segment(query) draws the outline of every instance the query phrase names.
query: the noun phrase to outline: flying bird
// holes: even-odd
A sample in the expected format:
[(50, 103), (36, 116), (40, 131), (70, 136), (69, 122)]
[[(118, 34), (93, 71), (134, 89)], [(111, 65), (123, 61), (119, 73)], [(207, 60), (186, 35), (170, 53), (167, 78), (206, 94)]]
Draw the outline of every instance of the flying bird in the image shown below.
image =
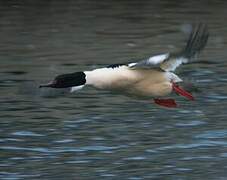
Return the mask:
[(185, 46), (178, 53), (172, 53), (168, 52), (163, 54), (156, 55), (140, 61), (120, 64), (113, 64), (106, 67), (96, 69), (89, 71), (83, 71), (59, 75), (52, 81), (46, 84), (40, 85), (40, 88), (44, 87), (55, 88), (70, 88), (72, 92), (82, 89), (85, 86), (92, 86), (95, 88), (102, 90), (107, 90), (121, 93), (133, 97), (148, 98), (152, 98), (156, 104), (166, 107), (171, 108), (177, 107), (177, 104), (173, 98), (167, 98), (167, 96), (174, 92), (190, 100), (194, 100), (195, 99), (191, 93), (183, 89), (179, 84), (183, 80), (173, 72), (181, 65), (190, 62), (206, 45), (209, 35), (206, 25), (200, 24), (192, 28)]

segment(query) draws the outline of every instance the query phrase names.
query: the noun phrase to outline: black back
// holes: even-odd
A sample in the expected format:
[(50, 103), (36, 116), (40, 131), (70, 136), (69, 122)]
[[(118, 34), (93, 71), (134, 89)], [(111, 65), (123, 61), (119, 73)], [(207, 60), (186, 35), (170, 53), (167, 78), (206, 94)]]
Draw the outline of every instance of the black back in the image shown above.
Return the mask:
[(112, 64), (107, 66), (107, 68), (113, 68), (113, 69), (121, 66), (128, 65), (124, 63), (120, 63), (122, 64)]

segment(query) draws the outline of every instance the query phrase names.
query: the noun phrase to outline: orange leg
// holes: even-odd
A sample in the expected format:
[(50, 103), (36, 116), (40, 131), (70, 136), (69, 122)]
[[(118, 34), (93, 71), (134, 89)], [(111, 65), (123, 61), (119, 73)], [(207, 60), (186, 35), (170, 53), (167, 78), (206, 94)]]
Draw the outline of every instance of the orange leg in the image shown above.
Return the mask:
[(174, 99), (156, 99), (158, 98), (154, 99), (154, 102), (159, 105), (162, 106), (170, 108), (176, 108), (177, 106), (177, 105)]
[(194, 98), (191, 93), (188, 92), (180, 87), (178, 86), (180, 85), (175, 84), (177, 83), (172, 82), (172, 87), (174, 91), (178, 94), (187, 98), (190, 100), (194, 100)]

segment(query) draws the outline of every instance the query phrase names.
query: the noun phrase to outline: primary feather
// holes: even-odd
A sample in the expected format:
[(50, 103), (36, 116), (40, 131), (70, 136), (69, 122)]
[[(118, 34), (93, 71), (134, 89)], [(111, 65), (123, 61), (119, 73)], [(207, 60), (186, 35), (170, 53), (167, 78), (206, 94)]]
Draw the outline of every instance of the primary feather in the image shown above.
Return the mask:
[(209, 34), (205, 25), (201, 24), (200, 23), (197, 27), (193, 28), (193, 29), (190, 34), (187, 42), (185, 47), (179, 52), (174, 54), (168, 53), (153, 56), (145, 60), (140, 61), (136, 63), (131, 63), (130, 62), (129, 67), (134, 68), (153, 68), (158, 67), (165, 71), (175, 71), (176, 68), (182, 64), (186, 63), (202, 50), (205, 46), (207, 42)]

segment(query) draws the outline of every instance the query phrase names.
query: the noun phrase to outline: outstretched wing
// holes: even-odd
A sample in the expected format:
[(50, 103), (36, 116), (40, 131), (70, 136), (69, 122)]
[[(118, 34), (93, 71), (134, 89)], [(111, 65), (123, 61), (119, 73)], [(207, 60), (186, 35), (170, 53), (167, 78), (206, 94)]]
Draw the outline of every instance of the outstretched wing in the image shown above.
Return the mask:
[(206, 25), (200, 24), (192, 30), (189, 37), (185, 47), (178, 53), (172, 54), (169, 53), (153, 56), (145, 60), (134, 63), (129, 64), (128, 66), (132, 68), (153, 68), (158, 67), (165, 71), (175, 71), (176, 68), (182, 64), (186, 63), (202, 50), (205, 46), (207, 42), (209, 35)]

